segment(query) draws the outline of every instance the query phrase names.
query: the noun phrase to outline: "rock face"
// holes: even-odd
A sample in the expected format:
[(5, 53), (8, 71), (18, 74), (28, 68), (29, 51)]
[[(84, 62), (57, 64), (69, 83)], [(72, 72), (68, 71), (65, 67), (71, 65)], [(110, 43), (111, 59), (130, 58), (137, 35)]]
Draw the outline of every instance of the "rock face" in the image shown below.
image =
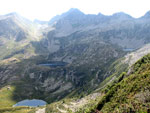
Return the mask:
[(16, 13), (11, 13), (6, 15), (0, 16), (0, 37), (3, 37), (7, 38), (11, 40), (20, 41), (27, 38), (29, 34), (29, 30), (27, 29), (29, 24), (31, 24), (31, 22), (29, 21), (27, 21), (22, 17)]
[(132, 65), (141, 58), (149, 53), (150, 53), (150, 44), (148, 44), (138, 50), (134, 52), (130, 53), (125, 56), (125, 60), (123, 62), (127, 63), (131, 66)]
[[(128, 15), (124, 13), (117, 13), (111, 16), (106, 16), (101, 14), (95, 15), (87, 15), (83, 13), (77, 9), (72, 9), (67, 12), (57, 16), (48, 22), (44, 22), (40, 21), (31, 22), (28, 20), (15, 13), (10, 14), (6, 15), (0, 16), (0, 86), (2, 87), (8, 84), (16, 85), (16, 92), (20, 92), (20, 98), (25, 98), (32, 97), (41, 98), (46, 100), (50, 102), (58, 100), (73, 91), (75, 94), (83, 92), (88, 93), (93, 90), (97, 88), (100, 83), (107, 77), (110, 76), (109, 68), (115, 61), (123, 56), (127, 53), (124, 49), (137, 49), (150, 42), (150, 28), (150, 20), (149, 16), (145, 16), (137, 19), (135, 19)], [(57, 61), (68, 63), (64, 66), (52, 67), (42, 66), (38, 64), (48, 63), (52, 61)], [(128, 64), (132, 64), (135, 60), (128, 61), (131, 55), (127, 55), (125, 62), (131, 62)], [(142, 54), (146, 54), (149, 50), (149, 46), (147, 46), (147, 52), (141, 53)], [(137, 51), (139, 53), (144, 50), (145, 52), (145, 49)], [(25, 92), (29, 92), (27, 96)], [(84, 90), (86, 86), (88, 89)]]

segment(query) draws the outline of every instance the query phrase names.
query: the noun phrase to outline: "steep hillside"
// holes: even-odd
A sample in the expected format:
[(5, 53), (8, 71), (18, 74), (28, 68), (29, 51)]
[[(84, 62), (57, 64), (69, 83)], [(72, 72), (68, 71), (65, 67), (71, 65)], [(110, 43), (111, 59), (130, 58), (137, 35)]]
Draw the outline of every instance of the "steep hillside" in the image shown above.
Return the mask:
[(150, 87), (150, 54), (149, 54), (145, 56), (137, 62), (131, 67), (132, 69), (129, 74), (123, 73), (112, 85), (108, 87), (104, 90), (105, 94), (101, 100), (100, 101), (97, 107), (97, 113), (98, 111), (103, 112), (115, 112), (113, 113), (120, 112), (128, 113), (131, 112), (149, 112), (150, 102), (150, 89), (149, 91)]
[[(33, 48), (31, 44), (30, 45), (31, 41), (38, 41), (41, 37), (41, 32), (37, 29), (35, 24), (34, 24), (30, 21), (24, 18), (18, 14), (16, 13), (11, 13), (9, 14), (0, 16), (0, 51), (0, 60), (10, 58), (14, 56), (14, 55), (21, 54), (20, 58), (22, 57), (27, 58), (36, 54), (35, 53), (33, 50), (32, 52)], [(29, 50), (30, 49), (32, 50)]]
[[(81, 96), (81, 98), (72, 98), (72, 100), (69, 96), (67, 97), (63, 100), (53, 104), (48, 105), (46, 109), (47, 113), (52, 113), (56, 111), (61, 113), (61, 111), (66, 112), (75, 112), (79, 113), (84, 112), (91, 112), (89, 111), (93, 108), (95, 108), (103, 96), (105, 96), (113, 86), (118, 83), (124, 78), (129, 76), (129, 74), (133, 73), (133, 67), (131, 64), (132, 61), (132, 64), (136, 62), (144, 56), (149, 53), (150, 53), (149, 49), (149, 45), (147, 45), (138, 50), (130, 53), (126, 55), (122, 58), (118, 60), (113, 63), (108, 67), (106, 73), (102, 76), (106, 76), (106, 80), (105, 78), (104, 81), (100, 82), (100, 83), (95, 91), (93, 91), (90, 95), (83, 97), (85, 96)], [(86, 90), (88, 90), (90, 86), (91, 89), (91, 87), (89, 84), (88, 87), (83, 88)], [(129, 60), (125, 60), (129, 58), (131, 59)], [(138, 56), (139, 57), (134, 57), (134, 56)], [(96, 84), (96, 82), (93, 83)], [(83, 94), (82, 92), (81, 95)], [(53, 107), (56, 106), (58, 107)], [(131, 56), (132, 54), (132, 58)], [(148, 49), (145, 49), (146, 48)], [(129, 56), (131, 57), (128, 57)]]

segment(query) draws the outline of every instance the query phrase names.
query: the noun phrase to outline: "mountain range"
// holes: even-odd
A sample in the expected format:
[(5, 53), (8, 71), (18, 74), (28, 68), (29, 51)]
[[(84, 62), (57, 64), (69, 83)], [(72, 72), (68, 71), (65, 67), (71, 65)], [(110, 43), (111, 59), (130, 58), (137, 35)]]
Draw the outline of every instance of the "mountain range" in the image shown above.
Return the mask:
[[(23, 17), (16, 13), (12, 13), (0, 16), (0, 98), (2, 98), (0, 101), (0, 112), (20, 113), (22, 112), (29, 113), (36, 112), (36, 110), (42, 108), (11, 107), (16, 103), (25, 99), (40, 99), (45, 100), (48, 104), (45, 108), (45, 113), (55, 113), (64, 112), (68, 113), (75, 112), (106, 112), (122, 112), (126, 113), (131, 112), (143, 112), (148, 111), (150, 102), (149, 98), (147, 99), (145, 95), (148, 95), (150, 86), (149, 85), (150, 78), (149, 69), (149, 55), (147, 55), (150, 51), (150, 13), (149, 11), (143, 16), (139, 18), (134, 18), (131, 16), (122, 12), (107, 16), (100, 13), (98, 15), (90, 14), (85, 14), (77, 9), (73, 8), (68, 11), (60, 15), (55, 16), (49, 21), (44, 21), (36, 20), (33, 22)], [(133, 87), (128, 88), (128, 84), (133, 85)], [(145, 85), (137, 81), (143, 81)], [(125, 94), (122, 92), (129, 91)], [(133, 100), (138, 97), (137, 101)], [(130, 106), (126, 105), (130, 103)], [(141, 96), (145, 99), (144, 101)]]

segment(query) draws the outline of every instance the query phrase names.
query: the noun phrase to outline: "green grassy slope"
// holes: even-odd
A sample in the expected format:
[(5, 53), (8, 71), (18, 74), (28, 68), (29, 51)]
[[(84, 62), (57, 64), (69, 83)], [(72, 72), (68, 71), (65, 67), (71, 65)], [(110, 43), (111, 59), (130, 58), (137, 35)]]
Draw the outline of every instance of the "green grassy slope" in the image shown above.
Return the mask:
[(17, 103), (18, 102), (13, 99), (13, 94), (15, 90), (15, 86), (11, 86), (9, 85), (7, 86), (6, 86), (0, 89), (0, 106), (1, 104), (0, 109), (0, 113), (32, 113), (33, 110), (33, 113), (35, 108), (25, 107), (12, 107), (13, 105)]
[(111, 112), (118, 113), (128, 113), (133, 112), (131, 113), (138, 112), (145, 113), (149, 111), (150, 109), (150, 54), (149, 54), (145, 56), (137, 62), (131, 67), (131, 71), (129, 75), (125, 74), (125, 73), (121, 75), (120, 76), (117, 81), (114, 82), (117, 82), (111, 85), (112, 86), (107, 87), (107, 90), (105, 90), (105, 95), (100, 101), (96, 109), (101, 112), (107, 113)]
[(35, 108), (25, 107), (10, 107), (6, 108), (0, 108), (0, 113), (35, 113)]
[(6, 86), (1, 89), (0, 90), (0, 102), (1, 108), (6, 107), (10, 107), (16, 103), (15, 99), (14, 101), (13, 98), (13, 93), (15, 89), (15, 87), (11, 86)]

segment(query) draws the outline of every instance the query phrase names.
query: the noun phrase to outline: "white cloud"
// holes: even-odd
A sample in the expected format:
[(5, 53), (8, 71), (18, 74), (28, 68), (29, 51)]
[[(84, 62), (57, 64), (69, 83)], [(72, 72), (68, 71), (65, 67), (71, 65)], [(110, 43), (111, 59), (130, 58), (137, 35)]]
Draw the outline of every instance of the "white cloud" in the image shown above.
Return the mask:
[(0, 14), (4, 14), (12, 12), (17, 12), (22, 15), (32, 20), (36, 18), (42, 20), (48, 20), (54, 16), (58, 14), (60, 14), (68, 10), (73, 7), (73, 8), (77, 8), (86, 13), (96, 14), (100, 12), (106, 15), (108, 15), (113, 14), (113, 13), (122, 11), (127, 13), (130, 14), (135, 17), (139, 17), (143, 15), (149, 10), (150, 10), (149, 3), (150, 3), (149, 0), (0, 0)]

